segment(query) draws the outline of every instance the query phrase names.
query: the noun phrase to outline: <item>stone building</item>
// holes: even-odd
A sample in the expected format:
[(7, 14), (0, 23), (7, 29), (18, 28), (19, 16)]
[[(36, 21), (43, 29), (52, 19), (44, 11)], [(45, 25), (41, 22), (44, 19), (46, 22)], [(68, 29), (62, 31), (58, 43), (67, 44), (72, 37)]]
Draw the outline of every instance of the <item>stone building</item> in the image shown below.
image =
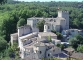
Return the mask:
[(31, 27), (36, 27), (37, 22), (43, 20), (44, 20), (46, 25), (48, 25), (49, 30), (52, 31), (50, 30), (55, 30), (59, 32), (63, 30), (65, 30), (69, 29), (69, 12), (67, 11), (58, 11), (58, 16), (55, 18), (51, 17), (53, 18), (42, 18), (44, 17), (40, 18), (35, 17), (29, 18), (27, 20), (27, 25), (31, 25)]
[[(18, 32), (15, 34), (11, 34), (11, 42), (12, 46), (13, 44), (14, 39), (16, 41), (18, 41), (18, 45), (20, 49), (20, 57), (23, 59), (27, 57), (31, 59), (40, 60), (38, 59), (47, 58), (54, 58), (54, 55), (62, 53), (61, 50), (61, 48), (55, 46), (56, 44), (60, 44), (61, 42), (61, 41), (57, 39), (57, 35), (51, 32), (51, 30), (53, 30), (60, 31), (61, 29), (64, 30), (69, 29), (69, 24), (68, 26), (69, 22), (68, 23), (69, 19), (69, 13), (66, 11), (58, 11), (58, 17), (56, 18), (38, 18), (34, 17), (30, 18), (27, 19), (27, 25), (19, 27), (18, 28)], [(39, 30), (36, 26), (37, 22), (43, 20), (45, 21), (44, 27), (44, 31), (43, 32), (39, 32)], [(50, 36), (51, 37), (51, 41), (49, 41), (48, 37)]]

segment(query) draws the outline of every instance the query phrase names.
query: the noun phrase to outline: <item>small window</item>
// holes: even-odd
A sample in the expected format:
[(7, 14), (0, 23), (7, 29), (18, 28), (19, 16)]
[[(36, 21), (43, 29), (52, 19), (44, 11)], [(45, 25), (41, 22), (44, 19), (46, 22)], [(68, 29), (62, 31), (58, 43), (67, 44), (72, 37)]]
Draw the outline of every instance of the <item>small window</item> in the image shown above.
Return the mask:
[(52, 51), (55, 52), (55, 50)]
[(74, 30), (71, 31), (74, 32)]
[(50, 56), (50, 54), (47, 55)]
[(49, 25), (48, 28), (49, 29), (50, 29)]
[(56, 22), (56, 20), (53, 21)]
[(40, 55), (42, 53), (40, 50)]
[(37, 49), (36, 52), (37, 54)]
[(46, 25), (45, 28), (46, 30)]
[(50, 56), (50, 54), (47, 55)]

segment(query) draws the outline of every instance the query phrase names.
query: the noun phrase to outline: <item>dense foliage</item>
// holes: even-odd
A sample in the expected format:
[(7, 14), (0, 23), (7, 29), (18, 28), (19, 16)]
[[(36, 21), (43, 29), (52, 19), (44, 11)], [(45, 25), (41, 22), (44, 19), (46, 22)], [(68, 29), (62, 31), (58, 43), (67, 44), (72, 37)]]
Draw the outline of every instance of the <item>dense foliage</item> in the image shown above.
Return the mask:
[[(14, 0), (0, 0), (0, 5), (1, 3), (0, 8), (0, 37), (2, 37), (2, 39), (0, 39), (0, 45), (2, 50), (4, 50), (6, 47), (6, 43), (10, 41), (10, 34), (13, 33), (17, 32), (17, 26), (21, 26), (25, 24), (26, 24), (27, 20), (27, 18), (34, 17), (57, 17), (57, 13), (58, 9), (57, 11), (58, 6), (61, 10), (68, 10), (69, 12), (70, 24), (70, 28), (76, 28), (83, 29), (83, 2), (53, 2), (55, 1), (47, 2), (25, 2), (27, 3), (23, 2), (11, 2)], [(82, 40), (80, 43), (79, 41), (81, 40), (79, 39), (78, 39), (74, 41), (74, 38), (72, 41), (74, 42), (72, 46), (76, 46), (77, 49), (79, 42), (80, 44), (83, 44)], [(38, 23), (38, 27), (42, 26), (40, 25), (42, 24), (43, 26), (43, 24), (41, 21), (39, 25)], [(5, 1), (9, 2), (3, 5), (4, 1), (7, 2)], [(57, 33), (60, 37), (61, 38), (63, 37), (58, 33)], [(4, 47), (3, 49), (1, 45), (4, 45)], [(43, 27), (39, 28), (42, 29), (43, 32)]]
[(8, 3), (7, 2), (7, 0), (0, 0), (0, 4)]
[(27, 3), (22, 2), (20, 3), (6, 4), (0, 6), (0, 36), (2, 36), (6, 39), (4, 40), (10, 41), (10, 35), (11, 33), (15, 33), (17, 31), (16, 27), (17, 29), (17, 23), (20, 19), (21, 18), (25, 19), (25, 23), (27, 19), (27, 18), (35, 16), (36, 17), (57, 17), (57, 9), (59, 6), (61, 10), (68, 10), (70, 15), (70, 28), (77, 28), (82, 29), (83, 27), (82, 28), (83, 24), (83, 15), (82, 2), (25, 2)]
[(57, 39), (61, 39), (60, 40), (64, 37), (63, 36), (61, 33), (57, 32), (54, 30), (50, 31), (54, 33), (57, 35)]
[(17, 27), (24, 26), (26, 24), (25, 19), (22, 18), (21, 17), (17, 23)]
[(1, 37), (0, 38), (0, 52), (7, 48), (7, 41), (5, 40)]
[(68, 41), (70, 42), (70, 43), (72, 47), (81, 52), (80, 49), (83, 49), (83, 47), (80, 45), (83, 45), (83, 37), (81, 35), (77, 35)]
[(79, 45), (77, 49), (77, 51), (83, 53), (83, 45)]
[(38, 29), (39, 27), (39, 31), (42, 32), (44, 31), (44, 25), (45, 21), (43, 19), (42, 21), (38, 21), (36, 25), (37, 27)]

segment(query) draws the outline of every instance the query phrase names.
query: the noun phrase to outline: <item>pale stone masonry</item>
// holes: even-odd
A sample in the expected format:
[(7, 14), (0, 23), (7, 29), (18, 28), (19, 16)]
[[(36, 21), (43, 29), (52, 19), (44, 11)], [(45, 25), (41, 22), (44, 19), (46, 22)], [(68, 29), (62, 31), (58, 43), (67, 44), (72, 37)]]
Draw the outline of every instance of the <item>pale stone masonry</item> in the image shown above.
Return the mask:
[[(27, 19), (27, 25), (19, 27), (18, 28), (18, 32), (15, 34), (11, 34), (11, 44), (13, 45), (14, 40), (17, 41), (18, 41), (18, 45), (20, 49), (20, 56), (21, 58), (26, 60), (26, 58), (33, 60), (41, 60), (43, 58), (52, 58), (57, 57), (57, 54), (60, 54), (58, 55), (63, 54), (63, 55), (60, 56), (64, 57), (63, 56), (64, 54), (61, 52), (61, 48), (60, 48), (54, 45), (61, 44), (61, 41), (57, 39), (57, 35), (51, 32), (51, 30), (55, 30), (59, 32), (61, 31), (59, 30), (65, 30), (69, 29), (69, 12), (67, 11), (58, 11), (58, 16), (55, 18), (38, 18), (34, 17), (30, 18)], [(39, 30), (36, 26), (37, 22), (43, 20), (45, 21), (44, 27), (44, 31), (43, 32), (39, 32)], [(48, 37), (50, 36), (52, 41), (49, 41)]]
[(40, 18), (35, 17), (29, 18), (27, 20), (27, 25), (30, 25), (32, 27), (36, 27), (37, 22), (43, 20), (44, 20), (50, 31), (51, 30), (55, 30), (59, 32), (61, 31), (59, 30), (65, 30), (69, 29), (69, 12), (67, 11), (58, 11), (58, 16), (55, 18), (51, 17), (53, 18), (42, 18), (44, 17)]

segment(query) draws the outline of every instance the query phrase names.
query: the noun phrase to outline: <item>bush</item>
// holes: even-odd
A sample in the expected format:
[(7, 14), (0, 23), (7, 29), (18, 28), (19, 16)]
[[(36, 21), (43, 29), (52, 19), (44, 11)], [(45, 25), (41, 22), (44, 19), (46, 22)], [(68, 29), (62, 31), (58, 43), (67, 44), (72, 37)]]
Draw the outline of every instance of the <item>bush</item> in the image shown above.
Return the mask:
[(61, 33), (57, 32), (56, 33), (58, 39), (62, 39), (63, 37)]
[(4, 49), (5, 50), (8, 45), (7, 46), (7, 42), (8, 41), (4, 40), (4, 38), (0, 37), (0, 51), (1, 53)]

